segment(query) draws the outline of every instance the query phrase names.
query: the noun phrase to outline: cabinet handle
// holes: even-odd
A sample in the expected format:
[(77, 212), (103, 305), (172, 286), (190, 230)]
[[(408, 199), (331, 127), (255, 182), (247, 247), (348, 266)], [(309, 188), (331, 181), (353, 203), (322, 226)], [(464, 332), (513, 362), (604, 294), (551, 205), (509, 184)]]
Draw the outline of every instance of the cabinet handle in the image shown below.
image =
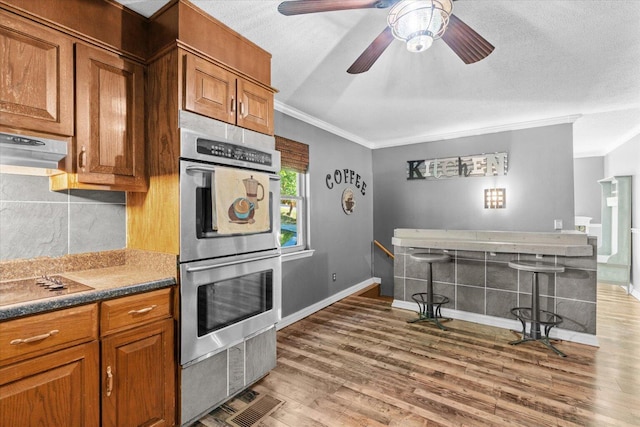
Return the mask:
[(84, 172), (86, 161), (86, 150), (84, 146), (82, 146), (81, 151), (78, 155), (78, 168), (83, 170)]
[(11, 341), (10, 340), (10, 345), (16, 345), (26, 343), (30, 343), (43, 340), (59, 333), (59, 330), (51, 330), (50, 332), (43, 334), (24, 339), (15, 339)]
[(133, 315), (143, 314), (149, 312), (155, 308), (157, 307), (157, 305), (154, 305), (147, 307), (137, 310), (130, 310), (128, 313), (128, 314)]
[(235, 112), (236, 110), (236, 102), (235, 98), (231, 98), (231, 112)]
[(111, 394), (113, 389), (113, 376), (111, 368), (111, 366), (108, 366), (106, 372), (107, 377), (106, 386), (106, 395), (108, 398)]
[(241, 100), (239, 103), (240, 114), (243, 118), (245, 116), (244, 109), (244, 104)]

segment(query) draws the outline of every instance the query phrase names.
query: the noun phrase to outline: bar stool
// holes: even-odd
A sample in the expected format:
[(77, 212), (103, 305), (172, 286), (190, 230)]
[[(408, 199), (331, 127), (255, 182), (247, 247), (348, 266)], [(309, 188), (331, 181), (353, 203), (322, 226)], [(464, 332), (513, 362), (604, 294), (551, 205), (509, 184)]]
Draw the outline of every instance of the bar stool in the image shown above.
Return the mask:
[[(531, 307), (516, 307), (511, 309), (511, 313), (521, 322), (523, 327), (522, 336), (521, 340), (511, 341), (510, 344), (514, 345), (529, 341), (539, 341), (541, 342), (560, 356), (565, 357), (567, 356), (550, 343), (549, 332), (553, 327), (561, 323), (563, 319), (559, 314), (539, 309), (539, 287), (538, 274), (542, 273), (546, 274), (561, 273), (565, 271), (565, 267), (542, 262), (516, 261), (510, 261), (508, 266), (517, 270), (532, 272), (532, 303)], [(526, 334), (526, 322), (530, 322), (530, 332)], [(541, 331), (540, 327), (544, 327), (544, 336)]]
[(433, 290), (432, 263), (444, 263), (450, 261), (450, 256), (446, 254), (414, 253), (410, 257), (419, 262), (428, 263), (428, 270), (427, 293), (416, 293), (412, 294), (412, 298), (418, 305), (419, 309), (418, 313), (419, 317), (417, 319), (406, 321), (412, 323), (423, 321), (427, 321), (434, 322), (441, 330), (447, 330), (439, 321), (453, 320), (449, 318), (443, 318), (441, 315), (441, 306), (449, 302), (449, 298), (443, 295), (434, 294)]

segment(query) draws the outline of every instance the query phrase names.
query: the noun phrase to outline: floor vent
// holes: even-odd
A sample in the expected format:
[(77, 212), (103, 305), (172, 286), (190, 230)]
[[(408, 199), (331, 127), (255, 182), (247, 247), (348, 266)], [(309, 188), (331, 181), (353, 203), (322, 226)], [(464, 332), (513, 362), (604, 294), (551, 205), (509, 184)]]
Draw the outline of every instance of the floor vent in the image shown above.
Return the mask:
[(268, 416), (282, 405), (285, 402), (267, 395), (258, 398), (247, 407), (226, 420), (227, 424), (234, 427), (250, 427), (255, 425)]

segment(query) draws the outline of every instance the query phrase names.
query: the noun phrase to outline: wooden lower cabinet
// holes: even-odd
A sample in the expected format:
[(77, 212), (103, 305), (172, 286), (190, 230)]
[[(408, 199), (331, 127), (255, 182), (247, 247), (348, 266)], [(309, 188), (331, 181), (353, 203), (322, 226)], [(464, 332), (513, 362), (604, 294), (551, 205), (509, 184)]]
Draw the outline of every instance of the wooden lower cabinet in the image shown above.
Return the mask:
[(33, 427), (39, 426), (56, 427), (88, 427), (99, 426), (100, 421), (99, 394), (99, 345), (97, 340), (0, 368), (0, 424), (8, 426)]
[(174, 321), (172, 314), (173, 288), (166, 288), (101, 302), (0, 322), (0, 423), (0, 427), (93, 427), (174, 426), (176, 421), (175, 398), (175, 356)]
[(168, 319), (102, 338), (102, 426), (124, 427), (147, 426), (173, 426), (175, 421), (175, 397), (173, 320)]

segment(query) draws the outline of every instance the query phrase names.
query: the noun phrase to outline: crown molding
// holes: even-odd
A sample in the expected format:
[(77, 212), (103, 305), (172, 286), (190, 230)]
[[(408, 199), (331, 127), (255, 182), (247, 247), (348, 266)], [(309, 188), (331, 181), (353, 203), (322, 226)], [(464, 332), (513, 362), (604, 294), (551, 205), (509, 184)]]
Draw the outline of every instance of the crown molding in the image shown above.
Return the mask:
[(639, 136), (640, 136), (640, 125), (605, 146), (599, 148), (595, 150), (580, 152), (574, 152), (574, 158), (602, 157), (607, 155), (626, 143)]
[(281, 102), (277, 100), (274, 100), (274, 106), (275, 110), (326, 131), (343, 138), (371, 149), (375, 148), (372, 143), (356, 135), (328, 123)]
[(426, 134), (377, 142), (369, 141), (345, 130), (330, 124), (279, 101), (275, 99), (274, 106), (277, 111), (329, 132), (343, 138), (371, 149), (375, 149), (437, 141), (473, 136), (540, 127), (562, 124), (573, 123), (583, 115), (579, 114), (531, 121), (513, 123), (488, 127), (468, 129), (452, 132), (440, 134)]
[(396, 146), (439, 141), (474, 136), (504, 132), (556, 125), (573, 123), (583, 115), (577, 115), (563, 116), (559, 117), (506, 124), (481, 128), (463, 129), (463, 130), (439, 134), (425, 134), (404, 138), (400, 138), (377, 143), (373, 143), (375, 149), (392, 147)]

